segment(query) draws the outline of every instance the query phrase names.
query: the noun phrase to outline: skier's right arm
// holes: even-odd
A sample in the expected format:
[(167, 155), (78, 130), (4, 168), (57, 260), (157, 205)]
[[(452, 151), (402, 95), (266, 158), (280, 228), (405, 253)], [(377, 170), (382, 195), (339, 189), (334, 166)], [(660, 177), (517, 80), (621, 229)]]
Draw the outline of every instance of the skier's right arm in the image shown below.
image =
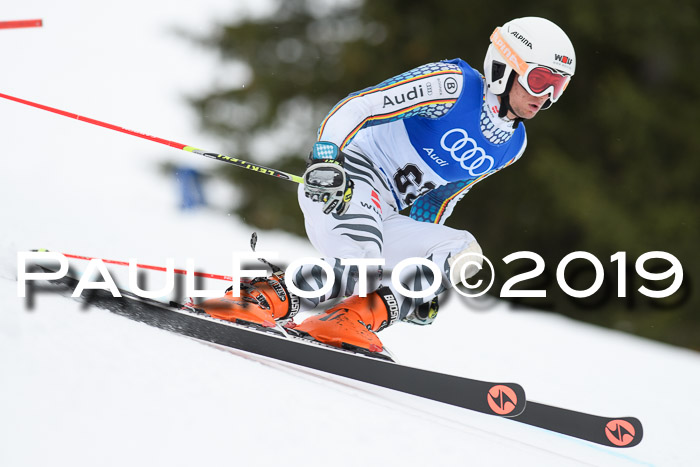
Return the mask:
[(347, 211), (353, 193), (354, 183), (348, 178), (343, 165), (344, 157), (335, 143), (328, 142), (316, 142), (312, 149), (304, 176), (304, 186), (305, 196), (315, 202), (323, 202), (323, 213), (328, 214), (334, 211), (341, 216)]
[(347, 211), (353, 190), (353, 183), (344, 172), (342, 151), (362, 128), (394, 121), (414, 116), (421, 116), (429, 118), (438, 118), (446, 114), (454, 104), (461, 92), (463, 78), (461, 70), (456, 64), (444, 62), (436, 62), (419, 67), (385, 81), (376, 86), (351, 94), (335, 106), (324, 120), (318, 131), (318, 142), (314, 145), (304, 177), (304, 189), (306, 197), (314, 201), (324, 203), (323, 213), (329, 214), (334, 211), (342, 215)]

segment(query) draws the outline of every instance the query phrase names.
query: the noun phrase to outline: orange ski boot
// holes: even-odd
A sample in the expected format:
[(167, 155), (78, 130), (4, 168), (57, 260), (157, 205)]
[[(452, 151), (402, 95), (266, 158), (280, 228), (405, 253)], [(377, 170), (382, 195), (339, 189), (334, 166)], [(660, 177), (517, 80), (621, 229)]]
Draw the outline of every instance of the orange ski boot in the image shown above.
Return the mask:
[(388, 326), (397, 320), (399, 313), (398, 304), (395, 297), (388, 288), (383, 287), (365, 297), (353, 296), (320, 314), (309, 318), (293, 328), (293, 331), (302, 335), (308, 335), (320, 342), (337, 347), (353, 350), (373, 352), (383, 352), (383, 345), (375, 333)]
[(207, 300), (198, 305), (197, 308), (203, 310), (212, 317), (240, 324), (261, 326), (271, 328), (276, 326), (275, 321), (292, 318), (299, 310), (299, 298), (288, 291), (284, 283), (282, 274), (278, 275), (274, 274), (267, 278), (258, 277), (248, 282), (240, 282), (240, 297), (233, 297), (233, 286), (228, 289), (223, 297)]

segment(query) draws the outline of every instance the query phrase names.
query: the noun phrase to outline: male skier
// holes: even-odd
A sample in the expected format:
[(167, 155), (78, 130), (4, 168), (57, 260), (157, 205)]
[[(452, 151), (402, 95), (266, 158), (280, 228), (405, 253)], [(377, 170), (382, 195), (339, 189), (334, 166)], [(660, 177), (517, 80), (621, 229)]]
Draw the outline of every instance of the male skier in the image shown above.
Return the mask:
[[(401, 319), (419, 324), (431, 324), (437, 310), (436, 294), (479, 271), (481, 248), (471, 233), (444, 226), (456, 203), (478, 182), (516, 161), (525, 152), (526, 136), (523, 123), (558, 100), (575, 72), (575, 55), (572, 43), (557, 25), (540, 17), (517, 18), (494, 30), (484, 63), (484, 76), (460, 59), (429, 63), (346, 97), (333, 108), (321, 124), (298, 195), (309, 240), (322, 253), (334, 280), (334, 286), (319, 298), (300, 298), (289, 291), (289, 281), (303, 292), (319, 291), (325, 282), (319, 265), (304, 265), (285, 278), (281, 273), (241, 284), (241, 298), (227, 297), (235, 305), (222, 308), (203, 306), (213, 317), (272, 327), (275, 320), (290, 320), (302, 305), (308, 310), (329, 299), (347, 296), (341, 303), (293, 327), (295, 331), (327, 344), (369, 352), (382, 352), (383, 345), (375, 333)], [(400, 290), (385, 274), (379, 288), (363, 297), (358, 295), (358, 268), (342, 260), (381, 258), (387, 270), (409, 257), (425, 258), (438, 266), (440, 278), (426, 265), (407, 266), (396, 279), (403, 286)], [(433, 294), (418, 298), (408, 296), (405, 291), (425, 291), (435, 280), (440, 284)], [(410, 216), (402, 216), (399, 211), (410, 206)]]

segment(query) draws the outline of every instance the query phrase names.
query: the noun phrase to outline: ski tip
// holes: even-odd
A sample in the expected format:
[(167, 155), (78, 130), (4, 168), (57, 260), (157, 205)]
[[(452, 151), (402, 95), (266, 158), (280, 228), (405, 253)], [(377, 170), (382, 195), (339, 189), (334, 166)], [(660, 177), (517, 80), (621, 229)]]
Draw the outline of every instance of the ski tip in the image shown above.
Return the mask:
[(643, 427), (640, 421), (634, 417), (621, 417), (623, 418), (611, 419), (606, 423), (604, 433), (609, 445), (613, 447), (632, 447), (638, 445), (641, 441), (643, 437)]

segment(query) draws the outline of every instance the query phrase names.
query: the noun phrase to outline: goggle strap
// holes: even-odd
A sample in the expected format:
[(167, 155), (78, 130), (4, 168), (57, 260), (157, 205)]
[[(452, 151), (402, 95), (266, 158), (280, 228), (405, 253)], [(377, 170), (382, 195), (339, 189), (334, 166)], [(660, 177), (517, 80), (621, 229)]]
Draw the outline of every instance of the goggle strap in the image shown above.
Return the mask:
[(524, 74), (527, 71), (528, 65), (509, 45), (502, 36), (500, 32), (500, 27), (497, 27), (492, 34), (490, 38), (491, 42), (504, 60), (509, 65), (520, 75)]

